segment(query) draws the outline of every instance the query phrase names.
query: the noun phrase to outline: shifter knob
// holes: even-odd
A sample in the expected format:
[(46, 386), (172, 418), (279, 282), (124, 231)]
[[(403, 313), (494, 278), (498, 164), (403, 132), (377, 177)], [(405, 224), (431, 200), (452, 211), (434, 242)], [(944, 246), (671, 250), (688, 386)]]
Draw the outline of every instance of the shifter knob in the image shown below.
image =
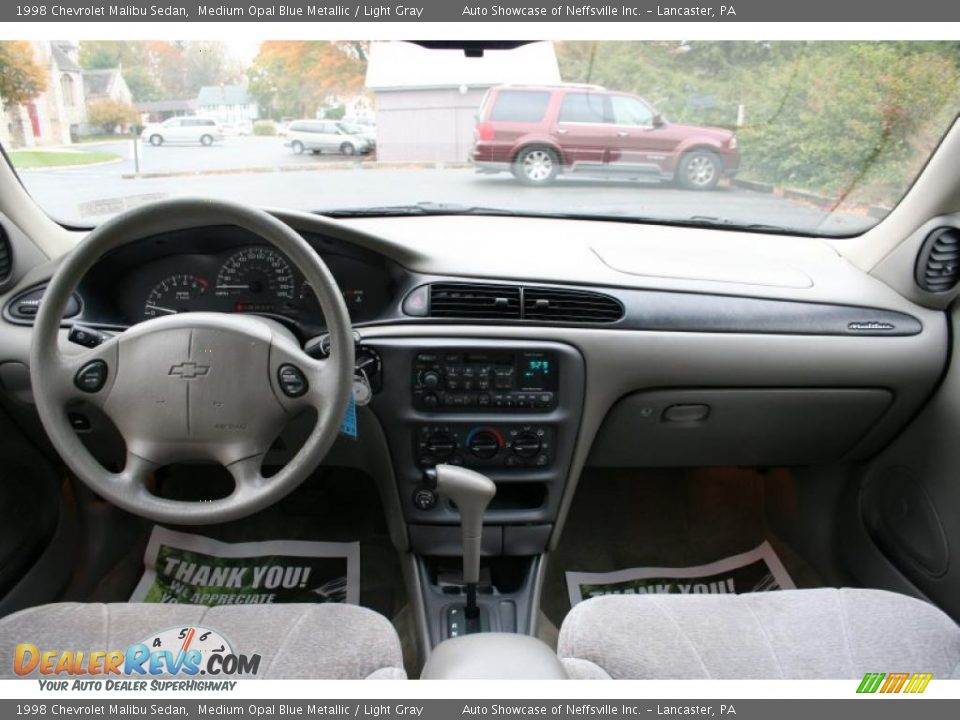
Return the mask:
[(425, 479), (428, 485), (432, 485), (438, 493), (456, 503), (460, 513), (463, 545), (463, 580), (465, 584), (476, 584), (479, 580), (480, 554), (484, 512), (496, 493), (496, 485), (487, 477), (479, 473), (460, 466), (441, 464), (425, 473)]

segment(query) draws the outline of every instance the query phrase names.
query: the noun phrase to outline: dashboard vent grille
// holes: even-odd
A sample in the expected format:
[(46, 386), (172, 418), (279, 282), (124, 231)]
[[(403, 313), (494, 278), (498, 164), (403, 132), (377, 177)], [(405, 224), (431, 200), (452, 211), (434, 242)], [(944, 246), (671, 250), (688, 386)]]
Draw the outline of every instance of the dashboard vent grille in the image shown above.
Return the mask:
[(568, 323), (611, 323), (619, 321), (624, 315), (624, 308), (619, 301), (609, 296), (594, 292), (559, 289), (535, 288), (525, 288), (523, 295), (523, 317), (528, 320)]
[(512, 319), (559, 323), (614, 323), (624, 318), (624, 307), (618, 299), (596, 292), (559, 288), (523, 287), (508, 285), (446, 282), (430, 285), (429, 316), (439, 318), (450, 318), (508, 320)]
[(929, 292), (945, 292), (952, 289), (960, 279), (960, 229), (952, 228), (939, 228), (931, 233), (924, 242), (918, 258), (915, 275), (917, 284), (923, 289)]
[(430, 301), (430, 313), (431, 317), (450, 318), (495, 319), (519, 319), (521, 315), (520, 288), (516, 286), (461, 283), (436, 283), (431, 286)]
[(12, 270), (12, 254), (8, 236), (2, 226), (0, 226), (0, 285), (6, 283), (10, 278)]

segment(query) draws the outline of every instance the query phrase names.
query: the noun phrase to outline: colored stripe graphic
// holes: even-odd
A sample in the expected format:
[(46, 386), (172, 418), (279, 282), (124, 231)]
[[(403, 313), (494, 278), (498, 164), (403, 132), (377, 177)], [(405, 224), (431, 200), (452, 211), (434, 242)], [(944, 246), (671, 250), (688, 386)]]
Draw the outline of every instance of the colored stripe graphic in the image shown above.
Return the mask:
[(883, 673), (867, 673), (862, 680), (860, 685), (857, 690), (857, 693), (875, 693), (886, 675)]
[(932, 673), (914, 673), (911, 678), (904, 691), (907, 693), (923, 693), (932, 678)]
[(914, 694), (923, 693), (932, 678), (932, 673), (911, 673), (899, 672), (897, 673), (869, 673), (865, 674), (856, 692), (863, 694), (879, 693), (884, 694), (909, 693)]

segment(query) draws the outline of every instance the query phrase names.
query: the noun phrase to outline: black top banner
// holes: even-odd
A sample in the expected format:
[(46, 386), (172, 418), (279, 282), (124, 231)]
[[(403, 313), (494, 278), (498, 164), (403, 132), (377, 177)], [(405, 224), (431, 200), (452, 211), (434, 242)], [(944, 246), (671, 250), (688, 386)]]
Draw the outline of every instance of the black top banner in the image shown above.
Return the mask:
[(960, 22), (960, 3), (941, 0), (882, 0), (838, 2), (834, 0), (725, 0), (725, 3), (628, 0), (605, 2), (594, 0), (563, 2), (544, 0), (411, 0), (405, 2), (320, 2), (308, 0), (258, 0), (211, 2), (192, 0), (150, 2), (142, 0), (114, 3), (97, 0), (72, 0), (20, 2), (5, 0), (0, 7), (0, 22), (186, 22), (254, 22), (287, 21), (311, 23), (338, 22), (631, 22), (639, 23), (676, 22)]

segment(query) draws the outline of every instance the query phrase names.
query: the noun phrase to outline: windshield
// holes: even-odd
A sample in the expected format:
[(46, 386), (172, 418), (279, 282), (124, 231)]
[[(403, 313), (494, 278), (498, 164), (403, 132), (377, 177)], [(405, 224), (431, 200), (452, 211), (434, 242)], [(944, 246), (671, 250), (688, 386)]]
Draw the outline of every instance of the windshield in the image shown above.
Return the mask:
[(406, 42), (170, 41), (0, 41), (0, 142), (28, 191), (51, 216), (66, 223), (89, 227), (133, 206), (173, 196), (211, 196), (257, 205), (349, 215), (460, 212), (590, 216), (836, 236), (857, 235), (878, 222), (899, 202), (953, 122), (960, 107), (960, 44), (945, 42), (620, 42), (538, 42), (470, 57), (458, 49), (431, 49)]

